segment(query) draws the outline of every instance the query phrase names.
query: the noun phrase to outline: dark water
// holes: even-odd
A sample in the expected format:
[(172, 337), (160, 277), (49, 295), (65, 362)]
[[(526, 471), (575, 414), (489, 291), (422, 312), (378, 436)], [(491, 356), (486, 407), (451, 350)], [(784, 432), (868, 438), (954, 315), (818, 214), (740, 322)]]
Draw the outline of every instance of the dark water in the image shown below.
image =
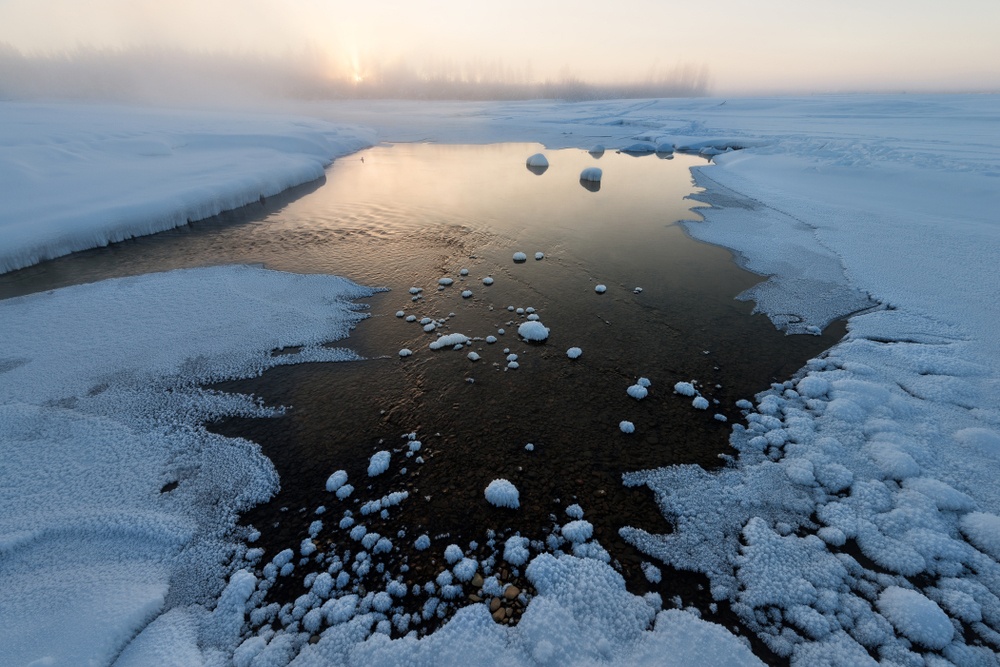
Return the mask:
[[(393, 491), (407, 489), (411, 496), (386, 519), (365, 519), (370, 529), (392, 537), (407, 530), (383, 563), (389, 571), (405, 565), (407, 583), (424, 583), (443, 567), (440, 556), (446, 544), (477, 542), (484, 557), (487, 530), (542, 539), (554, 523), (565, 523), (564, 507), (578, 502), (633, 590), (650, 589), (638, 568), (642, 558), (617, 536), (621, 525), (636, 525), (658, 533), (669, 530), (647, 491), (622, 487), (622, 472), (680, 463), (719, 466), (732, 423), (742, 417), (733, 404), (787, 377), (842, 336), (839, 323), (822, 336), (785, 336), (734, 296), (761, 279), (736, 267), (728, 251), (691, 240), (676, 221), (692, 217), (690, 167), (705, 160), (680, 154), (669, 160), (607, 153), (599, 161), (581, 151), (548, 151), (551, 167), (539, 176), (525, 168), (524, 159), (541, 147), (517, 144), (480, 146), (403, 145), (377, 148), (336, 162), (325, 182), (185, 228), (82, 253), (0, 277), (0, 297), (123, 275), (218, 263), (258, 263), (284, 271), (333, 273), (392, 290), (369, 299), (372, 318), (360, 324), (348, 343), (370, 361), (279, 367), (255, 379), (218, 385), (221, 389), (252, 393), (290, 408), (285, 417), (265, 420), (231, 419), (210, 428), (258, 441), (279, 470), (283, 489), (275, 499), (244, 517), (261, 531), (268, 558), (282, 548), (298, 546), (321, 504), (329, 509), (317, 545), (333, 554), (351, 540), (335, 527), (343, 510)], [(427, 349), (434, 335), (393, 315), (398, 310), (421, 317), (448, 318), (440, 332), (499, 337), (493, 346), (481, 341), (462, 351)], [(506, 310), (509, 305), (534, 308), (552, 334), (543, 346), (519, 342), (514, 332), (524, 319)], [(520, 489), (520, 510), (495, 509), (484, 500), (483, 489), (497, 476), (511, 480)], [(697, 578), (677, 574), (653, 589), (708, 607)], [(719, 403), (702, 412), (671, 391), (675, 381), (697, 379), (706, 397)], [(357, 490), (345, 504), (324, 490), (327, 475), (345, 468)], [(368, 459), (376, 450), (396, 448), (389, 473), (367, 478)], [(587, 166), (603, 167), (605, 177), (597, 193), (581, 186), (577, 176)], [(404, 457), (402, 435), (415, 431), (422, 444), (423, 465)], [(294, 599), (308, 566), (272, 591), (272, 596)], [(641, 375), (651, 379), (650, 396), (637, 402), (624, 391)], [(411, 540), (424, 532), (436, 538), (429, 552), (414, 552)], [(519, 355), (517, 370), (506, 370), (504, 347)], [(571, 345), (583, 348), (583, 357), (571, 362), (564, 353)], [(635, 422), (635, 434), (620, 433), (620, 420)], [(424, 288), (424, 298), (411, 302), (410, 286)], [(441, 276), (453, 277), (455, 284), (438, 292)], [(525, 264), (510, 260), (516, 250), (529, 255)], [(416, 353), (406, 360), (396, 355), (405, 346)], [(483, 357), (473, 364), (465, 356), (473, 349)], [(605, 295), (593, 292), (597, 283), (608, 285)], [(496, 282), (487, 288), (480, 280), (489, 274)]]

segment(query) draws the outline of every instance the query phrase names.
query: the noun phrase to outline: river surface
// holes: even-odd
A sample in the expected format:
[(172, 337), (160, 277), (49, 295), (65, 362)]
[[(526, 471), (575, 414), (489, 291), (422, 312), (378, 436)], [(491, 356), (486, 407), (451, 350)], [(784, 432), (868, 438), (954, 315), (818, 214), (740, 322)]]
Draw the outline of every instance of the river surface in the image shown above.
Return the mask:
[[(335, 161), (325, 180), (190, 226), (76, 254), (0, 276), (0, 298), (119, 276), (222, 263), (252, 263), (283, 271), (339, 274), (362, 284), (389, 288), (368, 300), (371, 314), (344, 344), (368, 358), (362, 362), (281, 366), (258, 378), (216, 385), (217, 389), (250, 393), (289, 409), (278, 419), (230, 419), (209, 428), (258, 442), (281, 474), (281, 493), (244, 517), (259, 530), (268, 558), (285, 547), (297, 548), (315, 519), (325, 523), (314, 539), (321, 553), (344, 554), (353, 547), (346, 533), (335, 527), (346, 509), (371, 530), (394, 538), (394, 551), (381, 559), (385, 571), (422, 585), (442, 569), (441, 551), (453, 541), (482, 559), (491, 555), (490, 535), (498, 541), (516, 532), (539, 541), (566, 520), (565, 507), (577, 502), (633, 591), (652, 590), (709, 608), (700, 578), (677, 574), (654, 586), (641, 575), (642, 556), (617, 536), (619, 527), (632, 524), (657, 533), (670, 530), (647, 490), (622, 487), (622, 472), (682, 463), (718, 466), (728, 452), (728, 431), (742, 416), (734, 404), (788, 377), (843, 336), (843, 323), (835, 323), (821, 336), (786, 336), (735, 296), (762, 279), (737, 267), (727, 250), (691, 240), (678, 221), (698, 219), (690, 168), (707, 163), (696, 156), (639, 157), (609, 152), (598, 158), (579, 150), (547, 151), (548, 170), (528, 170), (524, 160), (542, 147), (529, 144), (462, 146), (411, 144), (378, 147)], [(495, 508), (485, 501), (483, 490), (495, 477), (512, 481), (521, 493), (519, 510)], [(551, 333), (545, 344), (527, 344), (515, 335), (526, 316), (508, 308), (532, 308)], [(404, 489), (410, 496), (385, 517), (357, 517), (359, 504)], [(326, 565), (306, 565), (270, 593), (281, 602), (302, 593), (301, 575)], [(344, 502), (325, 490), (326, 478), (342, 468), (357, 490)], [(475, 339), (461, 351), (428, 349), (437, 334), (462, 333)], [(693, 379), (711, 406), (699, 411), (672, 386)], [(370, 456), (378, 450), (393, 451), (389, 472), (370, 479), (366, 473)], [(580, 170), (594, 165), (604, 170), (600, 188), (579, 181)], [(638, 401), (625, 392), (640, 376), (650, 379), (649, 396)], [(434, 333), (395, 314), (440, 321)], [(412, 549), (413, 538), (425, 533), (433, 539), (426, 553)], [(421, 451), (406, 457), (411, 432), (421, 443)], [(570, 346), (584, 350), (579, 360), (566, 357)], [(623, 419), (635, 424), (634, 434), (619, 430)], [(503, 574), (525, 586), (522, 576), (505, 568)], [(518, 369), (508, 368), (507, 355), (516, 353)], [(513, 262), (514, 252), (526, 253), (527, 262)], [(441, 277), (455, 282), (439, 289)]]

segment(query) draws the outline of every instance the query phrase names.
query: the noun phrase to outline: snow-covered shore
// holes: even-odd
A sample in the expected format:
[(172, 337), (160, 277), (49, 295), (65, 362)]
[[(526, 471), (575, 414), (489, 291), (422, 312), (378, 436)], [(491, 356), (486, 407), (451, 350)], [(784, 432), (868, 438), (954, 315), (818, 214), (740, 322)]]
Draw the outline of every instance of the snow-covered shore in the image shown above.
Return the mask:
[(0, 102), (0, 240), (0, 274), (66, 254), (176, 227), (254, 202), (323, 176), (325, 167), (335, 158), (373, 144), (372, 131), (302, 117), (141, 109), (105, 106)]
[[(538, 141), (552, 147), (609, 148), (644, 142), (724, 152), (695, 179), (715, 207), (687, 227), (692, 236), (734, 249), (741, 264), (769, 278), (747, 295), (783, 327), (802, 331), (865, 308), (851, 318), (847, 338), (794, 379), (760, 394), (746, 426), (734, 425), (732, 467), (712, 476), (694, 467), (635, 472), (627, 484), (649, 484), (676, 530), (666, 537), (628, 529), (625, 536), (660, 561), (707, 573), (718, 599), (729, 599), (745, 624), (794, 664), (863, 664), (876, 656), (895, 665), (945, 658), (954, 664), (995, 664), (1000, 649), (1000, 96), (846, 96), (795, 99), (440, 104), (448, 103), (361, 102), (309, 106), (323, 132), (357, 148), (377, 136), (336, 128), (340, 124), (371, 124), (380, 139), (442, 142)], [(169, 645), (182, 664), (209, 664), (235, 649), (247, 578), (234, 576), (218, 616), (208, 620), (196, 591), (178, 588), (177, 552), (203, 530), (195, 505), (164, 509), (172, 493), (160, 494), (173, 454), (193, 447), (156, 431), (167, 413), (173, 425), (210, 412), (259, 408), (188, 391), (152, 413), (138, 404), (151, 399), (136, 384), (179, 383), (183, 387), (207, 375), (232, 374), (227, 358), (245, 341), (209, 337), (165, 342), (125, 329), (110, 350), (133, 343), (135, 359), (123, 370), (87, 348), (81, 352), (64, 318), (70, 303), (141, 302), (155, 292), (185, 294), (186, 272), (60, 291), (3, 303), (0, 326), (8, 350), (0, 355), (1, 418), (6, 463), (0, 516), (0, 575), (18, 594), (2, 614), (10, 652), (37, 640), (42, 650), (9, 654), (18, 659), (91, 655), (142, 664)], [(540, 593), (516, 629), (494, 628), (484, 611), (465, 608), (442, 630), (425, 639), (393, 641), (366, 633), (360, 621), (330, 628), (298, 661), (304, 665), (372, 660), (387, 665), (408, 655), (430, 664), (488, 644), (492, 657), (514, 663), (609, 660), (633, 664), (683, 650), (697, 638), (719, 649), (714, 657), (738, 665), (746, 650), (720, 629), (674, 612), (661, 614), (651, 632), (649, 609), (626, 594), (609, 567), (541, 559), (533, 570)], [(34, 170), (64, 169), (73, 179), (92, 179), (104, 197), (117, 206), (120, 195), (102, 177), (147, 180), (136, 172), (141, 151), (127, 140), (180, 132), (168, 115), (153, 129), (125, 136), (129, 158), (100, 162), (112, 169), (99, 174), (89, 159), (60, 162), (60, 143), (80, 146), (72, 127), (52, 122), (70, 137), (38, 126), (34, 143), (3, 162), (23, 187), (3, 186), (12, 198), (0, 234), (32, 240), (22, 217), (50, 178)], [(117, 493), (127, 493), (129, 506), (148, 513), (165, 512), (164, 521), (122, 521), (107, 546), (91, 541), (104, 532), (66, 528), (66, 507), (50, 498), (33, 510), (19, 498), (81, 480), (46, 477), (79, 455), (72, 445), (83, 435), (97, 474), (137, 465), (135, 490), (115, 483), (83, 485), (95, 508), (119, 503)], [(326, 288), (283, 291), (280, 283), (295, 278), (255, 271), (245, 277), (248, 290), (217, 310), (218, 327), (240, 331), (233, 318), (273, 314), (268, 323), (283, 323), (278, 294), (296, 293), (298, 308), (313, 313), (323, 303)], [(80, 566), (104, 571), (114, 561), (127, 585), (106, 590), (103, 580), (41, 572), (36, 550), (61, 539)], [(254, 448), (197, 435), (199, 457), (244, 447), (236, 458), (260, 487), (245, 502), (258, 498), (275, 482)], [(60, 229), (88, 219), (90, 180), (79, 180), (48, 203)], [(304, 161), (322, 166), (329, 146), (273, 140), (296, 156), (277, 165), (268, 182), (279, 184), (302, 172)], [(265, 328), (238, 372), (255, 372), (270, 347), (323, 340), (318, 322), (271, 341)], [(55, 645), (44, 643), (45, 601), (59, 594), (80, 604), (65, 616), (71, 632)], [(176, 216), (171, 191), (185, 180), (160, 179), (155, 199), (137, 195), (137, 210)], [(198, 542), (224, 552), (235, 548), (218, 539), (237, 506), (212, 515), (210, 537)], [(141, 528), (147, 550), (127, 551), (142, 565), (122, 564), (109, 556)], [(204, 144), (206, 169), (226, 169), (228, 152), (216, 134)], [(98, 633), (79, 621), (92, 608), (116, 609), (114, 621)], [(114, 134), (107, 125), (79, 155), (93, 157)], [(163, 362), (144, 368), (144, 349), (173, 350)], [(38, 470), (31, 443), (46, 442), (46, 470)], [(118, 452), (124, 428), (143, 446)], [(183, 362), (202, 354), (221, 361), (194, 369)], [(208, 489), (231, 480), (213, 477), (209, 464), (201, 483)], [(87, 308), (72, 310), (81, 323), (102, 321)], [(582, 600), (570, 592), (586, 582), (594, 596)], [(559, 637), (594, 637), (604, 641), (560, 643)], [(632, 620), (608, 630), (607, 620), (625, 615)], [(257, 173), (261, 163), (244, 163), (242, 174)], [(53, 241), (39, 225), (39, 248)], [(272, 138), (267, 123), (245, 121)], [(170, 326), (186, 326), (183, 306)], [(207, 181), (207, 200), (223, 179)]]

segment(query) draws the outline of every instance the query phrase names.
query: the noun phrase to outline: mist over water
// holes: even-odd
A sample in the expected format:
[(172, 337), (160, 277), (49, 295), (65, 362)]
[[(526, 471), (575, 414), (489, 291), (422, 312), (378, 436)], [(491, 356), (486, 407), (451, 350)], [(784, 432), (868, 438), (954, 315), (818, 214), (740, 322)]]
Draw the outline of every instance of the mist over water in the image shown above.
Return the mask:
[(370, 62), (362, 70), (348, 59), (339, 60), (318, 49), (308, 48), (285, 54), (195, 51), (165, 47), (100, 48), (84, 47), (62, 52), (29, 54), (0, 43), (0, 100), (42, 100), (59, 99), (129, 103), (225, 105), (255, 104), (285, 100), (376, 99), (475, 100), (555, 99), (580, 100), (615, 98), (701, 96), (709, 91), (708, 68), (689, 64), (649, 69), (644, 75), (615, 82), (594, 82), (566, 69), (558, 77), (534, 78), (529, 62), (519, 67), (496, 60), (477, 59), (412, 62)]

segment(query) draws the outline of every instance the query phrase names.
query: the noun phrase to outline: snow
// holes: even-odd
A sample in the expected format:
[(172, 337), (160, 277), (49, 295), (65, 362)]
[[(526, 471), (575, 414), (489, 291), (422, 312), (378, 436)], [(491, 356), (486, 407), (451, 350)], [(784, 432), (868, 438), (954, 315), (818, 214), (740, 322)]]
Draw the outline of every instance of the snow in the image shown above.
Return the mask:
[[(693, 384), (689, 382), (679, 382), (674, 385), (674, 392), (681, 395), (691, 397), (695, 396), (697, 392)], [(748, 405), (752, 408), (752, 403)]]
[(589, 167), (582, 170), (580, 177), (580, 181), (599, 183), (602, 179), (603, 174), (602, 169), (595, 167)]
[(370, 457), (369, 463), (367, 471), (369, 477), (374, 477), (382, 474), (388, 470), (390, 464), (391, 454), (389, 451), (383, 450), (376, 453)]
[(513, 262), (524, 262), (527, 260), (527, 256), (525, 253), (518, 251), (513, 254)]
[(526, 164), (529, 167), (535, 167), (539, 168), (548, 167), (549, 163), (547, 159), (542, 153), (537, 153), (532, 155), (527, 159)]
[(399, 350), (398, 354), (399, 356), (404, 358), (412, 355), (412, 350), (411, 350), (407, 348), (403, 348)]
[(630, 421), (624, 420), (619, 423), (619, 428), (622, 433), (629, 434), (634, 433), (635, 429), (635, 425)]
[(578, 359), (583, 353), (582, 349), (578, 347), (572, 347), (567, 350), (566, 354), (569, 359)]
[[(0, 457), (4, 462), (0, 492), (0, 576), (5, 586), (0, 614), (0, 661), (4, 664), (109, 664), (126, 646), (133, 665), (159, 662), (142, 658), (164, 641), (174, 642), (171, 656), (199, 656), (201, 648), (233, 652), (239, 628), (224, 618), (234, 604), (223, 594), (212, 616), (198, 605), (220, 593), (237, 513), (267, 499), (278, 487), (276, 472), (253, 444), (208, 433), (199, 424), (222, 416), (274, 414), (245, 397), (205, 394), (196, 384), (226, 378), (249, 377), (278, 364), (294, 362), (289, 356), (271, 357), (272, 349), (302, 345), (302, 359), (354, 359), (350, 352), (322, 347), (322, 343), (344, 337), (360, 316), (348, 300), (373, 293), (343, 279), (317, 275), (301, 276), (239, 266), (176, 271), (82, 285), (0, 302), (0, 332), (7, 360), (16, 349), (17, 364), (6, 363), (0, 388)], [(166, 495), (159, 490), (168, 479), (181, 483)], [(234, 575), (230, 585), (239, 588), (248, 582)]]
[(483, 285), (488, 286), (492, 285), (494, 283), (494, 279), (492, 277), (486, 276), (488, 277), (484, 277), (482, 281)]
[(335, 472), (327, 479), (325, 487), (328, 492), (334, 493), (346, 484), (348, 480), (348, 475), (346, 471), (342, 470), (339, 470)]
[[(675, 531), (663, 536), (626, 528), (622, 534), (657, 562), (706, 573), (713, 598), (728, 600), (742, 623), (791, 664), (864, 664), (873, 655), (890, 664), (990, 661), (1000, 617), (997, 600), (996, 518), (1000, 512), (1000, 412), (1000, 340), (995, 334), (1000, 278), (995, 270), (1000, 146), (995, 130), (998, 96), (868, 96), (759, 99), (618, 101), (577, 103), (337, 103), (321, 110), (332, 119), (378, 125), (380, 135), (397, 140), (541, 140), (550, 148), (605, 143), (612, 148), (676, 146), (677, 150), (717, 153), (711, 166), (694, 169), (704, 220), (685, 224), (692, 237), (730, 248), (740, 264), (768, 278), (742, 295), (786, 331), (815, 333), (835, 318), (850, 316), (847, 338), (788, 381), (739, 406), (748, 413), (748, 423), (731, 426), (732, 462), (714, 472), (687, 465), (629, 474), (627, 484), (648, 484)], [(349, 619), (301, 650), (298, 663), (355, 662), (460, 662), (470, 649), (510, 662), (643, 664), (661, 660), (750, 664), (749, 651), (727, 631), (679, 610), (655, 614), (643, 600), (629, 595), (611, 568), (593, 559), (541, 555), (527, 566), (538, 592), (514, 633), (494, 625), (481, 605), (467, 607), (425, 640), (365, 637)], [(75, 606), (50, 622), (68, 628), (59, 647), (79, 646), (79, 653), (53, 658), (71, 664), (84, 654), (107, 662), (128, 642), (121, 660), (141, 665), (162, 640), (177, 645), (170, 657), (196, 664), (209, 644), (232, 656), (241, 638), (223, 632), (203, 641), (202, 615), (164, 602), (175, 558), (188, 558), (182, 530), (162, 539), (112, 540), (125, 556), (106, 567), (106, 552), (59, 532), (38, 532), (46, 522), (21, 516), (3, 495), (4, 563), (39, 540), (66, 542), (38, 550), (63, 568), (42, 571), (41, 558), (18, 559), (4, 599), (3, 661), (18, 664), (45, 657), (24, 647), (46, 645), (39, 600), (70, 600)], [(192, 359), (214, 342), (167, 335), (166, 343), (94, 346), (94, 358), (6, 336), (22, 319), (1, 314), (4, 428), (36, 433), (60, 444), (43, 471), (11, 458), (18, 490), (66, 486), (41, 477), (75, 452), (57, 436), (67, 430), (118, 451), (167, 437), (120, 415), (141, 403), (156, 407), (177, 399), (130, 384), (142, 402), (87, 395), (104, 361), (131, 362), (154, 378), (175, 377), (181, 361), (164, 364), (156, 352), (184, 347)], [(24, 126), (7, 122), (12, 106), (27, 119), (34, 111), (4, 102), (3, 144), (23, 152), (2, 160), (5, 213), (51, 206), (78, 221), (92, 209), (77, 184), (53, 199), (45, 178), (31, 183), (32, 147), (18, 138)], [(95, 189), (104, 208), (141, 201), (140, 220), (161, 218), (180, 204), (130, 194), (136, 185), (190, 195), (174, 181), (133, 169), (133, 157), (152, 166), (160, 156), (130, 157)], [(151, 461), (138, 461), (126, 484), (109, 485), (145, 509), (162, 482), (153, 445)], [(35, 391), (49, 374), (6, 363), (45, 349), (62, 391)], [(155, 115), (118, 110), (106, 121), (87, 108), (61, 117), (77, 129)], [(92, 588), (97, 604), (80, 592), (81, 580), (64, 573), (82, 562), (114, 570)], [(73, 155), (70, 161), (45, 155), (38, 163), (83, 173)], [(234, 165), (231, 174), (272, 169), (267, 159)], [(110, 492), (79, 475), (77, 496)], [(286, 639), (272, 642), (279, 665), (295, 654)], [(68, 395), (103, 412), (53, 405)], [(271, 469), (253, 449), (234, 449), (251, 457), (258, 471)], [(273, 648), (247, 642), (244, 661)], [(139, 134), (160, 132), (155, 122), (133, 122)], [(252, 484), (239, 490), (247, 499), (268, 494)], [(54, 135), (42, 135), (38, 150), (54, 152)], [(2, 225), (1, 253), (11, 247), (9, 225)], [(862, 564), (841, 547), (849, 543), (867, 558)], [(128, 490), (152, 478), (154, 493)], [(38, 228), (39, 247), (58, 246)], [(303, 293), (307, 312), (322, 299)], [(957, 633), (948, 619), (972, 619)], [(202, 483), (229, 483), (205, 471)], [(210, 400), (187, 393), (190, 406)], [(966, 645), (966, 633), (989, 646)], [(285, 363), (258, 356), (258, 366)], [(204, 520), (194, 511), (180, 522)], [(240, 577), (229, 598), (239, 600)], [(169, 495), (190, 493), (183, 483)], [(205, 194), (215, 202), (222, 187)]]
[(455, 346), (467, 344), (470, 341), (469, 337), (463, 334), (457, 333), (453, 333), (442, 336), (429, 344), (430, 349), (435, 350), (450, 347), (454, 348)]
[(516, 509), (519, 507), (519, 493), (516, 487), (509, 481), (505, 479), (493, 479), (485, 489), (485, 494), (486, 500), (496, 507), (502, 507)]
[(562, 535), (572, 543), (581, 543), (590, 539), (593, 535), (593, 525), (585, 520), (579, 519), (566, 523), (562, 528)]
[(4, 146), (0, 173), (0, 274), (76, 251), (177, 227), (275, 195), (285, 189), (321, 178), (333, 159), (374, 143), (373, 132), (312, 119), (229, 113), (217, 114), (89, 105), (0, 102), (0, 145)]
[(637, 383), (628, 387), (625, 392), (631, 397), (637, 400), (640, 400), (646, 397), (649, 393), (647, 388), (641, 384)]
[(941, 649), (948, 645), (954, 635), (954, 629), (948, 617), (936, 603), (916, 591), (904, 589), (897, 586), (890, 586), (880, 593), (877, 603), (878, 609), (893, 625), (898, 631), (912, 641), (930, 649)]
[(550, 329), (544, 326), (541, 322), (537, 321), (528, 321), (521, 324), (518, 328), (518, 334), (527, 341), (540, 342), (547, 339), (550, 331)]
[(438, 284), (446, 287), (452, 285), (454, 281), (451, 277), (443, 277), (438, 280)]
[(594, 289), (596, 293), (601, 294), (605, 293), (607, 289), (606, 285), (602, 284), (597, 284)]
[(536, 261), (540, 261), (541, 260), (545, 257), (544, 253), (539, 251), (534, 254), (534, 257)]
[(692, 404), (693, 407), (700, 410), (706, 410), (709, 406), (709, 401), (705, 398), (701, 396), (698, 396), (693, 399)]

